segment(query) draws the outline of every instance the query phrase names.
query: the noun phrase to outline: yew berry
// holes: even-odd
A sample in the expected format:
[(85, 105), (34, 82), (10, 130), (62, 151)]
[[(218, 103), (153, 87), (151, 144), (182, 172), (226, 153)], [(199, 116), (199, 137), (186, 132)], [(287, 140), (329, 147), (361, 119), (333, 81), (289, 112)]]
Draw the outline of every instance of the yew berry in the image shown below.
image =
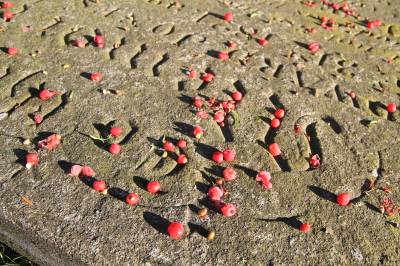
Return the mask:
[(311, 155), (309, 159), (309, 163), (311, 168), (318, 168), (320, 165), (320, 158), (318, 154), (314, 154), (312, 155)]
[(13, 4), (12, 3), (8, 1), (4, 1), (1, 6), (1, 8), (9, 8), (13, 7)]
[(265, 46), (268, 45), (268, 40), (267, 40), (264, 38), (260, 38), (257, 40), (258, 42), (261, 46)]
[(122, 128), (118, 127), (111, 127), (109, 130), (109, 135), (115, 138), (120, 136), (122, 133)]
[(229, 203), (225, 203), (220, 209), (221, 212), (223, 216), (230, 217), (235, 215), (236, 213), (236, 209), (235, 205)]
[(323, 16), (320, 18), (322, 23), (327, 23), (328, 22), (328, 18), (324, 16)]
[(187, 144), (186, 140), (182, 139), (179, 139), (176, 144), (176, 146), (177, 146), (182, 149), (186, 148)]
[(42, 123), (43, 119), (40, 115), (34, 115), (33, 119), (36, 125), (40, 125), (38, 124)]
[(95, 180), (92, 185), (93, 189), (99, 192), (105, 192), (107, 190), (107, 186), (104, 180)]
[(176, 160), (178, 164), (183, 165), (187, 163), (187, 158), (185, 154), (180, 154), (177, 159), (178, 160)]
[(111, 154), (115, 155), (120, 153), (121, 149), (121, 148), (119, 144), (112, 143), (114, 144), (110, 144), (108, 150)]
[(193, 129), (193, 132), (192, 132), (194, 136), (196, 139), (200, 139), (203, 135), (204, 133), (204, 129), (199, 126), (195, 126)]
[(169, 234), (172, 239), (177, 240), (181, 239), (184, 235), (185, 233), (184, 228), (180, 222), (176, 221), (175, 221), (171, 223), (170, 223), (167, 229), (168, 234)]
[(13, 15), (13, 13), (11, 11), (7, 10), (5, 10), (4, 12), (3, 10), (2, 17), (5, 21), (10, 21), (12, 19)]
[(168, 141), (164, 141), (163, 144), (163, 149), (169, 152), (174, 152), (175, 148), (175, 147), (172, 143)]
[(392, 113), (396, 111), (397, 107), (395, 103), (389, 103), (386, 108), (388, 113)]
[(201, 77), (201, 79), (202, 79), (204, 83), (210, 83), (214, 78), (214, 74), (210, 73), (203, 73)]
[(191, 68), (186, 72), (186, 75), (190, 78), (195, 78), (197, 76), (197, 72)]
[(222, 152), (218, 151), (215, 151), (212, 155), (212, 159), (215, 163), (219, 164), (220, 163), (224, 160), (224, 156)]
[(7, 54), (10, 56), (15, 56), (17, 53), (17, 48), (11, 47), (9, 48), (7, 48)]
[(237, 44), (235, 42), (231, 41), (230, 40), (227, 44), (228, 48), (232, 49), (236, 49), (237, 48)]
[(25, 156), (26, 164), (27, 165), (25, 165), (27, 169), (29, 169), (34, 166), (38, 164), (39, 158), (37, 153), (27, 153), (26, 158)]
[(81, 170), (81, 172), (82, 176), (89, 177), (93, 177), (95, 174), (94, 170), (91, 167), (87, 166), (83, 166)]
[(275, 118), (271, 120), (270, 125), (272, 128), (278, 128), (280, 125), (280, 120), (277, 118)]
[(219, 187), (217, 186), (213, 186), (209, 188), (207, 194), (208, 199), (212, 201), (220, 201), (221, 198), (224, 194), (223, 190)]
[(201, 108), (203, 104), (203, 103), (202, 99), (198, 97), (194, 97), (193, 100), (192, 105), (193, 103), (193, 106), (197, 108)]
[(137, 194), (133, 193), (130, 193), (126, 196), (125, 201), (128, 205), (135, 205), (139, 203), (139, 196)]
[(83, 41), (79, 39), (74, 39), (76, 40), (73, 40), (72, 44), (77, 47), (82, 48), (86, 47), (85, 46), (85, 45), (84, 41)]
[(341, 193), (337, 196), (336, 201), (340, 206), (345, 206), (349, 204), (350, 202), (350, 198), (349, 194), (345, 193)]
[(233, 14), (232, 12), (228, 12), (224, 14), (224, 20), (230, 23), (233, 22)]
[(40, 149), (44, 148), (48, 150), (52, 150), (56, 148), (61, 142), (61, 136), (58, 134), (53, 134), (38, 142), (38, 148)]
[(300, 223), (299, 230), (301, 232), (306, 233), (310, 232), (311, 228), (311, 227), (310, 225), (306, 223), (302, 223), (301, 225)]
[(215, 122), (216, 121), (219, 124), (223, 123), (225, 119), (225, 112), (222, 110), (220, 110), (215, 113), (213, 118)]
[(308, 49), (310, 52), (315, 53), (320, 49), (320, 44), (317, 42), (312, 42), (308, 44)]
[(237, 174), (235, 170), (232, 168), (225, 168), (223, 171), (223, 177), (225, 181), (231, 181), (236, 179), (237, 178)]
[(80, 165), (73, 165), (70, 169), (70, 170), (68, 175), (70, 176), (74, 176), (76, 177), (80, 175), (83, 167)]
[(198, 111), (194, 114), (201, 119), (207, 119), (209, 115), (206, 111)]
[(272, 184), (270, 183), (271, 177), (270, 173), (266, 171), (259, 171), (256, 177), (256, 181), (261, 183), (262, 187), (266, 189), (272, 189)]
[(160, 185), (158, 181), (150, 181), (149, 183), (148, 181), (147, 187), (147, 191), (150, 193), (154, 194), (159, 192), (160, 190)]
[(57, 95), (58, 93), (59, 92), (49, 90), (48, 88), (43, 88), (45, 89), (40, 90), (39, 94), (39, 98), (44, 101), (45, 100), (47, 100)]
[(229, 54), (226, 52), (220, 51), (220, 53), (219, 51), (217, 55), (218, 59), (220, 59), (221, 61), (225, 61), (229, 59)]
[(91, 73), (90, 78), (92, 81), (99, 82), (102, 78), (102, 77), (101, 73), (94, 72), (96, 73)]
[(271, 155), (275, 157), (281, 155), (281, 151), (278, 144), (277, 143), (273, 143), (268, 146), (268, 150), (271, 154)]
[(237, 101), (235, 102), (241, 101), (243, 96), (241, 92), (237, 91), (233, 92), (232, 92), (231, 96), (233, 100)]
[(233, 149), (225, 148), (223, 151), (223, 159), (228, 162), (230, 162), (234, 161), (236, 153), (235, 152)]
[(275, 110), (274, 115), (276, 118), (281, 119), (284, 117), (285, 113), (284, 109), (280, 108), (279, 108)]
[(98, 34), (93, 37), (93, 42), (98, 46), (102, 44), (104, 44), (104, 37), (101, 35)]

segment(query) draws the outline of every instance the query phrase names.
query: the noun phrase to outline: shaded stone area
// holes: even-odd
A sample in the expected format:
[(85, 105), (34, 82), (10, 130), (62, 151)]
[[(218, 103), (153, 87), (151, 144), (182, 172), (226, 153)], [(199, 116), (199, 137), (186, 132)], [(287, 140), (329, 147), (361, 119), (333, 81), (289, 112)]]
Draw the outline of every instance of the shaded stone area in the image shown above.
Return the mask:
[[(143, 263), (188, 265), (259, 264), (340, 264), (395, 265), (400, 259), (399, 214), (388, 216), (381, 213), (380, 206), (383, 200), (389, 198), (399, 205), (400, 142), (399, 111), (389, 114), (385, 108), (389, 102), (399, 103), (400, 83), (400, 65), (399, 1), (347, 1), (354, 15), (347, 15), (319, 2), (312, 8), (297, 0), (254, 0), (232, 1), (115, 0), (25, 1), (13, 1), (11, 22), (0, 20), (0, 142), (3, 148), (0, 154), (0, 240), (41, 265), (131, 265)], [(241, 91), (245, 95), (236, 110), (240, 121), (236, 126), (221, 128), (212, 118), (201, 120), (195, 116), (191, 105), (193, 97), (230, 99), (231, 91)], [(237, 205), (237, 215), (224, 218), (207, 200), (207, 191), (228, 165), (238, 172), (238, 179), (226, 184), (226, 201)], [(160, 147), (164, 136), (174, 139), (185, 138), (188, 142), (186, 166), (178, 166), (173, 156), (164, 158)], [(87, 179), (67, 176), (72, 164), (88, 165), (96, 171), (96, 178), (105, 180), (109, 186), (108, 195), (93, 191)], [(39, 164), (31, 169), (25, 169), (26, 152), (37, 151), (37, 142), (53, 133), (61, 134), (62, 142), (54, 151), (39, 149)], [(107, 151), (107, 145), (94, 138), (105, 138), (111, 124), (123, 128), (123, 135), (113, 141), (121, 144), (121, 154), (113, 155)], [(236, 152), (235, 162), (217, 165), (210, 160), (212, 151), (233, 148)], [(174, 241), (165, 233), (169, 222), (181, 220), (187, 233), (181, 241)], [(273, 190), (265, 190), (254, 179), (259, 170), (271, 171)], [(285, 108), (286, 114), (278, 130), (268, 126), (276, 108)], [(163, 193), (153, 196), (144, 190), (149, 180), (159, 180)], [(335, 203), (335, 196), (345, 190), (352, 198), (350, 206), (340, 207)], [(38, 93), (44, 86), (59, 93), (48, 101), (38, 99)], [(140, 205), (128, 206), (123, 199), (129, 191), (140, 195)], [(274, 142), (279, 144), (283, 155), (273, 158), (265, 148)], [(311, 154), (318, 154), (322, 162), (318, 169), (310, 169), (308, 160)], [(192, 128), (200, 124), (207, 132), (199, 141), (192, 137)], [(101, 49), (92, 43), (93, 35), (100, 33), (105, 37), (105, 47)], [(332, 30), (321, 28), (322, 16), (335, 20)], [(307, 235), (298, 231), (299, 223), (309, 223), (313, 229)], [(215, 74), (214, 80), (206, 85), (199, 77), (206, 72)], [(315, 54), (306, 49), (312, 41), (318, 41), (321, 47)], [(235, 15), (232, 24), (223, 20), (223, 14), (230, 11)], [(223, 62), (217, 58), (218, 51), (228, 51), (229, 59)], [(201, 220), (197, 215), (197, 210), (208, 207), (208, 216)], [(103, 74), (100, 82), (90, 81), (90, 74), (96, 72)], [(189, 66), (197, 72), (197, 78), (190, 78), (184, 73)], [(381, 19), (382, 25), (369, 29), (366, 22)], [(10, 57), (6, 53), (8, 47), (17, 47), (18, 55)], [(215, 240), (207, 240), (207, 230), (216, 231)], [(36, 126), (33, 115), (40, 115), (44, 120)], [(268, 39), (268, 45), (260, 46), (258, 38)], [(228, 40), (237, 43), (237, 48), (227, 48)], [(82, 40), (84, 48), (75, 47), (76, 39)]]

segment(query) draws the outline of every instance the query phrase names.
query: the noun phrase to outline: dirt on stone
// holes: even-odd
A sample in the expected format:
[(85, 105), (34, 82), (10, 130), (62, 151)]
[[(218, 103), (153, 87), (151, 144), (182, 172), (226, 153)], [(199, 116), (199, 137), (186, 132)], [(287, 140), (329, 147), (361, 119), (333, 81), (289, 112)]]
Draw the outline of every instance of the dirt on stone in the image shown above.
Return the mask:
[[(0, 20), (0, 141), (2, 148), (0, 155), (0, 240), (41, 265), (136, 265), (140, 264), (185, 265), (396, 265), (400, 261), (399, 210), (390, 215), (381, 212), (382, 201), (390, 199), (396, 207), (400, 205), (399, 173), (400, 169), (399, 112), (387, 113), (387, 103), (399, 104), (400, 82), (400, 0), (331, 1), (340, 7), (324, 1), (284, 0), (129, 0), (11, 1), (13, 17), (10, 21)], [(211, 118), (201, 119), (195, 115), (191, 100), (197, 96), (205, 101), (212, 97), (230, 101), (232, 91), (240, 91), (244, 97), (236, 106), (234, 124), (222, 127)], [(228, 165), (238, 172), (237, 180), (226, 182), (224, 201), (236, 205), (237, 213), (232, 217), (224, 217), (207, 199), (207, 192)], [(107, 196), (94, 191), (87, 179), (68, 176), (72, 164), (89, 165), (96, 173), (95, 178), (105, 180), (109, 186)], [(163, 157), (162, 142), (164, 136), (173, 140), (186, 138), (188, 163), (183, 166), (177, 165), (175, 156)], [(98, 139), (107, 138), (107, 130), (114, 125), (121, 127), (123, 134), (112, 141), (121, 144), (121, 154), (113, 155), (107, 151), (107, 144)], [(236, 150), (235, 162), (217, 165), (210, 159), (213, 152), (227, 147)], [(184, 225), (186, 235), (178, 242), (166, 235), (168, 223), (178, 220)], [(61, 135), (62, 143), (53, 150), (37, 149), (37, 142), (55, 133)], [(272, 190), (264, 189), (256, 180), (257, 171), (270, 171)], [(286, 114), (277, 130), (269, 126), (276, 108), (283, 108)], [(25, 154), (34, 151), (39, 153), (39, 163), (30, 170), (25, 167)], [(159, 180), (163, 194), (154, 195), (145, 191), (149, 180)], [(343, 208), (336, 203), (336, 194), (347, 192), (353, 200)], [(140, 205), (127, 205), (123, 199), (130, 191), (140, 195)], [(38, 93), (44, 87), (58, 94), (46, 101), (39, 100)], [(274, 158), (266, 149), (271, 143), (278, 143), (283, 155)], [(319, 168), (310, 169), (309, 156), (318, 153), (321, 164)], [(200, 124), (206, 134), (199, 140), (193, 137), (192, 128)], [(205, 84), (199, 77), (205, 72), (215, 74), (213, 81)], [(100, 48), (92, 40), (96, 34), (104, 36), (104, 48)], [(300, 223), (310, 223), (311, 231), (305, 234), (299, 231)], [(90, 73), (102, 73), (101, 82), (90, 81)], [(314, 53), (309, 51), (308, 45), (317, 41), (321, 47)], [(217, 59), (219, 50), (227, 52), (230, 58), (224, 61)], [(233, 12), (232, 24), (223, 19), (225, 12)], [(187, 76), (188, 66), (198, 74), (194, 79)], [(202, 208), (208, 208), (206, 217), (199, 217), (197, 213)], [(9, 47), (18, 48), (15, 56), (6, 54)], [(237, 43), (236, 49), (227, 47), (229, 40)], [(35, 124), (34, 115), (44, 118), (40, 124)], [(265, 38), (269, 44), (261, 46), (258, 38)], [(210, 229), (215, 234), (212, 240), (207, 239)], [(83, 47), (77, 47), (75, 40), (80, 40)], [(382, 22), (368, 27), (370, 21)], [(335, 22), (324, 23), (324, 17)]]

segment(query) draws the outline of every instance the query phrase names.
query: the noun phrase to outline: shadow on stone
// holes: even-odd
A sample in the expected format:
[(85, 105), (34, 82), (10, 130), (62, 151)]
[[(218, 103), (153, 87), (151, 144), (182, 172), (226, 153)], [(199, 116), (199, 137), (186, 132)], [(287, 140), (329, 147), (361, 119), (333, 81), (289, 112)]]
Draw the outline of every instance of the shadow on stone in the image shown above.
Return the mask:
[(174, 126), (174, 130), (185, 135), (189, 137), (192, 137), (193, 126), (186, 123), (180, 122), (174, 122), (175, 128)]
[(117, 199), (125, 202), (126, 197), (129, 193), (127, 191), (117, 187), (110, 187), (108, 190), (108, 194)]
[(218, 150), (211, 146), (202, 143), (196, 142), (198, 143), (194, 143), (194, 144), (196, 147), (195, 151), (199, 154), (206, 159), (210, 160), (214, 152), (218, 151)]
[(144, 212), (143, 215), (144, 220), (151, 226), (159, 232), (163, 234), (167, 235), (167, 229), (170, 223), (167, 219), (164, 218), (159, 215), (155, 214), (151, 212)]
[(134, 183), (140, 188), (144, 190), (147, 190), (147, 185), (149, 181), (144, 178), (138, 176), (134, 176), (133, 179)]
[(28, 152), (24, 150), (20, 149), (16, 148), (18, 149), (13, 149), (13, 151), (15, 155), (17, 158), (17, 160), (15, 162), (25, 167), (26, 160), (25, 158)]
[(74, 164), (70, 162), (64, 160), (60, 160), (59, 159), (58, 164), (62, 170), (63, 170), (65, 174), (68, 174), (69, 173), (71, 168)]
[(207, 231), (203, 226), (190, 222), (188, 224), (190, 230), (190, 234), (197, 233), (202, 236), (205, 237), (207, 237), (208, 233), (208, 229)]
[(280, 217), (272, 219), (264, 219), (262, 218), (257, 220), (268, 222), (282, 222), (291, 227), (295, 229), (299, 229), (300, 225), (302, 224), (298, 219), (299, 216), (294, 216), (290, 217)]
[(308, 186), (308, 187), (313, 193), (322, 198), (326, 200), (330, 201), (334, 203), (336, 203), (336, 195), (322, 188), (321, 188), (314, 186), (310, 185), (312, 186)]

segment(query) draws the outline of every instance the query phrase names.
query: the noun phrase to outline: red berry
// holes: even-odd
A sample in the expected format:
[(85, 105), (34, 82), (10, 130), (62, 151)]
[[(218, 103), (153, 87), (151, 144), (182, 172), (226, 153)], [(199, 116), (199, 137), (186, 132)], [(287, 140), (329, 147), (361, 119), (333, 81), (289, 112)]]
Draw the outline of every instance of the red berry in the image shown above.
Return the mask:
[(193, 70), (188, 70), (186, 74), (189, 78), (195, 78), (197, 76), (197, 72)]
[(192, 103), (194, 107), (199, 108), (201, 108), (203, 104), (203, 103), (202, 99), (198, 97), (194, 97), (193, 99), (193, 103)]
[(278, 108), (280, 109), (276, 109), (274, 113), (274, 116), (279, 119), (282, 119), (284, 117), (285, 113), (284, 109)]
[(217, 186), (213, 186), (208, 189), (207, 196), (208, 197), (210, 201), (220, 201), (221, 198), (224, 194), (223, 190), (219, 187)]
[(172, 143), (168, 141), (164, 141), (163, 144), (163, 149), (169, 152), (173, 152), (175, 151), (175, 147)]
[(104, 44), (104, 37), (101, 35), (96, 35), (93, 37), (93, 41), (98, 45)]
[(81, 174), (86, 177), (93, 177), (95, 174), (94, 170), (91, 167), (87, 166), (83, 166), (81, 170)]
[(333, 10), (337, 11), (338, 10), (340, 9), (340, 5), (338, 4), (333, 4), (332, 6)]
[(301, 223), (303, 224), (300, 224), (299, 228), (300, 232), (307, 233), (311, 230), (311, 226), (310, 225), (306, 223)]
[(181, 239), (184, 235), (185, 233), (184, 228), (180, 222), (176, 221), (174, 222), (169, 224), (168, 228), (167, 229), (168, 234), (169, 234), (172, 239), (177, 240)]
[(275, 157), (281, 155), (281, 151), (278, 144), (277, 143), (273, 143), (268, 146), (268, 150), (271, 154), (271, 155)]
[(47, 88), (42, 89), (39, 93), (39, 98), (44, 101), (45, 100), (47, 100), (58, 94), (58, 92), (52, 91)]
[(187, 163), (187, 158), (185, 154), (180, 154), (177, 159), (177, 163), (181, 165), (183, 165)]
[(111, 127), (109, 130), (109, 135), (110, 135), (115, 138), (120, 136), (122, 133), (122, 128), (118, 127)]
[(42, 124), (43, 118), (39, 115), (34, 115), (33, 119), (36, 125), (40, 124), (41, 122)]
[(320, 159), (318, 155), (319, 154), (315, 154), (311, 155), (309, 159), (309, 163), (311, 168), (318, 168), (320, 165)]
[(237, 48), (237, 44), (235, 42), (231, 41), (229, 41), (228, 44), (228, 48), (233, 49)]
[(110, 145), (108, 149), (108, 150), (110, 153), (115, 155), (120, 153), (121, 149), (120, 145), (118, 144), (113, 143), (113, 144)]
[(34, 166), (38, 164), (39, 158), (37, 153), (28, 153), (25, 158), (26, 162), (26, 165), (25, 165), (27, 169), (29, 169)]
[(201, 77), (201, 79), (202, 79), (204, 83), (210, 83), (214, 78), (214, 74), (210, 73), (203, 73)]
[(2, 3), (1, 8), (9, 8), (13, 7), (13, 4), (11, 2), (7, 1), (6, 1)]
[(261, 183), (262, 187), (266, 189), (272, 189), (272, 184), (270, 183), (271, 177), (270, 173), (266, 171), (259, 171), (256, 177), (256, 181)]
[(345, 193), (341, 193), (337, 196), (336, 201), (340, 206), (344, 206), (348, 205), (350, 201), (350, 197), (349, 194)]
[(232, 168), (225, 168), (223, 171), (223, 177), (225, 181), (231, 181), (237, 178), (237, 174), (235, 170)]
[(53, 134), (38, 142), (38, 148), (40, 149), (44, 148), (48, 150), (52, 150), (56, 148), (61, 142), (61, 136), (58, 134)]
[(92, 185), (93, 189), (99, 192), (102, 192), (106, 190), (107, 188), (107, 186), (104, 180), (95, 180)]
[(159, 192), (160, 190), (160, 185), (158, 181), (150, 181), (147, 185), (147, 191), (150, 193), (154, 194)]
[(230, 162), (234, 161), (236, 153), (235, 152), (233, 149), (225, 148), (223, 152), (223, 159), (228, 162)]
[(14, 14), (10, 11), (8, 10), (4, 10), (6, 11), (3, 11), (2, 16), (5, 21), (10, 21), (12, 19), (13, 15)]
[(388, 103), (386, 108), (387, 110), (387, 112), (392, 113), (396, 111), (397, 107), (395, 103)]
[(7, 54), (10, 56), (15, 56), (17, 53), (17, 48), (11, 47), (7, 49)]
[(221, 208), (220, 210), (223, 216), (230, 217), (235, 215), (236, 213), (236, 209), (235, 205), (229, 203), (225, 203)]
[(77, 47), (82, 48), (86, 47), (85, 46), (85, 45), (84, 41), (80, 40), (81, 39), (77, 39), (73, 41), (72, 44)]
[(241, 101), (241, 100), (243, 96), (241, 92), (237, 91), (233, 92), (232, 92), (231, 96), (233, 100), (237, 101), (235, 102)]
[(204, 129), (199, 126), (195, 126), (192, 133), (193, 133), (193, 134), (196, 139), (200, 139), (203, 135), (204, 133)]
[(101, 73), (92, 73), (90, 76), (90, 78), (92, 81), (99, 82), (102, 78), (102, 77)]
[(328, 22), (328, 18), (324, 16), (323, 16), (320, 18), (322, 23), (324, 23)]
[(128, 205), (135, 205), (139, 203), (139, 196), (137, 194), (133, 193), (130, 193), (126, 196), (125, 201)]
[(231, 23), (232, 21), (233, 23), (233, 14), (232, 12), (228, 12), (224, 14), (224, 20)]
[(76, 177), (80, 175), (83, 167), (80, 165), (73, 165), (70, 170), (68, 175), (71, 176), (76, 176)]
[(307, 32), (310, 33), (316, 33), (316, 29), (314, 28), (307, 28)]
[(218, 59), (220, 59), (222, 61), (228, 60), (229, 58), (229, 56), (227, 52), (220, 51), (220, 53), (219, 51), (217, 55)]
[(177, 146), (182, 149), (186, 148), (187, 144), (186, 140), (182, 139), (179, 139), (176, 144), (176, 146)]
[(222, 162), (224, 158), (224, 157), (223, 153), (219, 151), (215, 151), (212, 155), (212, 160), (216, 163), (218, 164)]
[(270, 124), (272, 128), (278, 128), (280, 125), (280, 120), (277, 118), (275, 118), (271, 120)]
[(225, 119), (225, 112), (222, 110), (220, 110), (215, 113), (213, 118), (215, 122), (216, 121), (219, 124), (223, 123)]
[(268, 40), (267, 40), (264, 38), (260, 38), (259, 37), (258, 42), (261, 46), (264, 46), (268, 45)]
[(320, 49), (320, 44), (317, 42), (312, 42), (308, 44), (308, 49), (310, 52), (315, 53)]

